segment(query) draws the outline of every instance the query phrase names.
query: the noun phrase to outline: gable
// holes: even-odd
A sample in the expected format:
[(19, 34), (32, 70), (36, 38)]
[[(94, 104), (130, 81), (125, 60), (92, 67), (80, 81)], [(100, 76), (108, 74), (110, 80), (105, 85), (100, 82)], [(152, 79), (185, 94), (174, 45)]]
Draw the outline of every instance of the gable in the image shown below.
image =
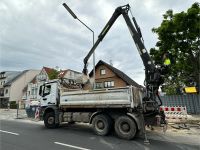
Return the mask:
[[(127, 83), (127, 85), (132, 85), (139, 88), (143, 88), (144, 87), (140, 85), (133, 80), (124, 73), (118, 69), (112, 66), (101, 60), (96, 64), (95, 68), (95, 72), (97, 70), (96, 76), (98, 77), (98, 68), (102, 66), (104, 66), (104, 67), (109, 69), (107, 70), (111, 70), (109, 71), (113, 73), (111, 73), (107, 76), (105, 76), (105, 78), (112, 75), (115, 75), (122, 79), (123, 81)], [(89, 75), (91, 78), (93, 75), (93, 70), (92, 70)]]
[(44, 67), (43, 67), (39, 74), (37, 76), (37, 80), (42, 81), (48, 80), (49, 78), (47, 73)]
[(96, 78), (99, 78), (97, 79), (102, 78), (107, 78), (112, 77), (117, 75), (110, 69), (110, 68), (105, 65), (102, 64), (102, 65), (97, 66), (95, 69), (95, 74)]

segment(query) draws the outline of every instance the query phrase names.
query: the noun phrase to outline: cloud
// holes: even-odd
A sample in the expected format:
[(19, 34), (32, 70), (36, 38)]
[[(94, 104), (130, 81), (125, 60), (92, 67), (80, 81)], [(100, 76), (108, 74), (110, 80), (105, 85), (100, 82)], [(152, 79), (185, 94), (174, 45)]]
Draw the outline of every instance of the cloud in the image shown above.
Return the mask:
[[(81, 72), (83, 67), (83, 60), (91, 48), (92, 46), (92, 33), (79, 22), (73, 19), (67, 11), (62, 7), (63, 0), (54, 1), (42, 0), (0, 0), (0, 71), (8, 70), (40, 69), (44, 66), (54, 67), (58, 66), (63, 69), (70, 68)], [(184, 3), (180, 0), (175, 1), (171, 0), (166, 1), (150, 0), (133, 1), (129, 0), (108, 1), (104, 0), (93, 1), (85, 0), (69, 0), (66, 2), (79, 18), (95, 31), (95, 40), (107, 22), (110, 18), (116, 7), (129, 3), (132, 8), (132, 12), (141, 28), (145, 42), (145, 45), (148, 50), (155, 45), (157, 36), (151, 32), (151, 28), (159, 26), (162, 20), (162, 16), (168, 9), (172, 9), (176, 12), (185, 10), (196, 1), (190, 0), (185, 0)], [(131, 77), (140, 84), (143, 84), (144, 76), (144, 67), (142, 61), (122, 16), (120, 17), (113, 26), (105, 38), (96, 49), (96, 62), (101, 59), (109, 63), (111, 59), (114, 65), (114, 66), (121, 70)], [(92, 69), (92, 59), (89, 59), (89, 68)]]

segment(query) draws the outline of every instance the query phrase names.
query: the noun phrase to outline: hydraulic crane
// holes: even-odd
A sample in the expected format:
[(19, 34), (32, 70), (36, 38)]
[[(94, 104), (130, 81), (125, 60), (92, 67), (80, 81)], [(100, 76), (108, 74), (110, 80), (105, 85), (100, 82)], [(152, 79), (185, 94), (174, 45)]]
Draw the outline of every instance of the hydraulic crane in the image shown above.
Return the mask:
[[(133, 22), (129, 17), (128, 13), (130, 9), (130, 7), (128, 3), (127, 5), (121, 6), (115, 9), (115, 10), (112, 16), (103, 29), (99, 35), (97, 40), (87, 55), (84, 59), (84, 67), (83, 72), (86, 76), (87, 74), (87, 64), (90, 57), (95, 50), (99, 44), (104, 38), (112, 26), (120, 15), (122, 15), (127, 25), (132, 37), (140, 55), (142, 60), (145, 67), (145, 80), (146, 94), (144, 98), (143, 99), (143, 110), (144, 116), (149, 116), (153, 115), (154, 116), (159, 113), (159, 108), (162, 104), (161, 100), (158, 94), (158, 91), (159, 87), (163, 82), (163, 77), (166, 71), (165, 72), (165, 67), (156, 67), (148, 53), (148, 52), (145, 47), (140, 29), (134, 17), (132, 18)], [(158, 103), (157, 98), (157, 96), (159, 101)]]

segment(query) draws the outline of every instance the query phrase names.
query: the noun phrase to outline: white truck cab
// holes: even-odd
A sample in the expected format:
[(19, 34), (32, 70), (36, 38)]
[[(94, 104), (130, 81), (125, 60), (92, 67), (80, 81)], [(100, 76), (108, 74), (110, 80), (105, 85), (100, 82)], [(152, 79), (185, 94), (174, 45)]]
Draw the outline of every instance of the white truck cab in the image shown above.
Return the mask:
[(46, 83), (45, 82), (42, 86), (41, 84), (39, 91), (39, 95), (41, 96), (40, 103), (41, 101), (41, 107), (43, 107), (51, 105), (56, 105), (58, 104), (59, 92), (58, 84), (59, 84), (57, 80), (53, 80), (53, 81)]

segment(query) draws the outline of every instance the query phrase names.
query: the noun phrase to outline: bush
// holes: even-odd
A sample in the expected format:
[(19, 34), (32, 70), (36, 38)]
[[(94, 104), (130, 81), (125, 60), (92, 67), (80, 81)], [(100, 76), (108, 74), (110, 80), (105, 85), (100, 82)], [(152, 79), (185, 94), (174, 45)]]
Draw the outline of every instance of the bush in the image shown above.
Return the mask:
[(10, 104), (10, 109), (17, 109), (17, 105), (16, 101), (11, 101)]

